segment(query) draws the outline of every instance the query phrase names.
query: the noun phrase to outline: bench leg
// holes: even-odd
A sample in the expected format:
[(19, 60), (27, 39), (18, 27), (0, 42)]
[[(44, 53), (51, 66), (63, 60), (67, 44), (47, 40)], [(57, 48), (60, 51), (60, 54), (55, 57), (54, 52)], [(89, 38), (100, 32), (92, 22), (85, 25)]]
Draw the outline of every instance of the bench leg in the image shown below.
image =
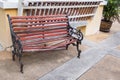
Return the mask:
[(81, 49), (80, 51), (79, 47), (79, 43), (80, 44), (82, 43), (77, 41), (77, 45), (75, 46), (77, 46), (78, 56), (76, 57), (80, 58)]
[(18, 54), (18, 49), (16, 48), (15, 47), (13, 51), (12, 49), (12, 60), (15, 61), (15, 57), (18, 56), (17, 52)]
[(15, 53), (16, 55), (15, 51), (12, 51), (12, 60), (15, 61)]
[(22, 58), (22, 54), (20, 50), (19, 53), (19, 57), (18, 55), (19, 58), (20, 70), (21, 73), (23, 73), (23, 67)]
[[(66, 49), (67, 51), (70, 44), (67, 44), (66, 47)], [(76, 44), (74, 43), (71, 44), (74, 46), (76, 46)]]
[(67, 51), (70, 44), (67, 44), (66, 47), (66, 49)]

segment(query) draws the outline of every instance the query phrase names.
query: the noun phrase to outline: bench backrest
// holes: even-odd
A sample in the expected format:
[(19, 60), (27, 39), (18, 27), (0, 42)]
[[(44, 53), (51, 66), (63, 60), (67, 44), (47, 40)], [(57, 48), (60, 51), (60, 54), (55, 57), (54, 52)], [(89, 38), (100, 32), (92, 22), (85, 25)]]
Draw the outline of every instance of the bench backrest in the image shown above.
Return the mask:
[(19, 5), (20, 3), (18, 10), (19, 15), (23, 15), (23, 11), (25, 11), (26, 15), (30, 16), (33, 15), (49, 15), (62, 14), (67, 13), (69, 16), (69, 21), (72, 22), (82, 21), (87, 20), (95, 15), (95, 13), (99, 5), (103, 0), (66, 0), (68, 1), (64, 0), (22, 0), (24, 1), (20, 0)]
[(42, 39), (46, 38), (44, 39), (54, 38), (63, 37), (68, 35), (68, 19), (66, 15), (62, 14), (57, 14), (59, 15), (54, 15), (38, 16), (23, 16), (9, 17), (9, 19), (11, 26), (10, 25), (11, 29), (11, 32), (15, 32), (15, 33), (19, 38), (20, 36), (20, 40), (29, 40), (34, 38), (35, 39)]

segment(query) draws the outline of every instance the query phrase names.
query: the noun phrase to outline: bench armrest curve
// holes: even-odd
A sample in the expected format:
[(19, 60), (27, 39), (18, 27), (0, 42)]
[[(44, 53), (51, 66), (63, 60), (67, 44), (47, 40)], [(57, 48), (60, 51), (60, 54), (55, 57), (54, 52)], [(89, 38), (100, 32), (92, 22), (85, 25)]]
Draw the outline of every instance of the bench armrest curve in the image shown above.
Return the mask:
[(74, 28), (69, 25), (69, 35), (70, 35), (75, 38), (79, 40), (78, 41), (84, 40), (83, 39), (83, 32), (82, 34), (81, 30), (78, 30)]

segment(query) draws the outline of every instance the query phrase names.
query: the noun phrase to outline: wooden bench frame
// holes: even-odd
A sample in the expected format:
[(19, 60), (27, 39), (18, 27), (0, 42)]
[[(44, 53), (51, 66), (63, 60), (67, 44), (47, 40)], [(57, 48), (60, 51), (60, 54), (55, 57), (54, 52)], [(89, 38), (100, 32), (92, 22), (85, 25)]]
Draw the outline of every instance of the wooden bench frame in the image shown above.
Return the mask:
[[(7, 15), (10, 27), (11, 36), (12, 40), (13, 47), (12, 54), (12, 58), (14, 62), (15, 60), (15, 56), (17, 56), (19, 60), (20, 68), (20, 72), (24, 73), (23, 72), (23, 64), (21, 60), (23, 55), (23, 52), (27, 52), (28, 51), (24, 51), (23, 42), (22, 44), (21, 37), (16, 34), (15, 29), (13, 29), (13, 23), (16, 22), (17, 22), (17, 23), (26, 21), (26, 22), (29, 20), (23, 20), (26, 18), (31, 18), (32, 19), (31, 22), (35, 22), (34, 21), (31, 17), (38, 19), (38, 17), (46, 17), (44, 16), (19, 16), (11, 17), (8, 15)], [(80, 43), (81, 45), (81, 41), (83, 40), (83, 35), (81, 31), (79, 30), (77, 30), (71, 27), (69, 24), (68, 16), (65, 15), (64, 14), (59, 14), (57, 15), (48, 15), (48, 17), (51, 16), (63, 16), (64, 15), (64, 17), (67, 19), (65, 23), (67, 24), (66, 28), (67, 27), (66, 31), (67, 29), (67, 37), (71, 38), (69, 39), (68, 39), (66, 43), (63, 45), (67, 45), (65, 46), (66, 48), (67, 51), (69, 45), (72, 44), (75, 46), (76, 46), (78, 52), (78, 56), (76, 57), (80, 58), (81, 49), (80, 51), (79, 46)], [(48, 48), (48, 50), (54, 50), (57, 48)], [(39, 51), (46, 51), (47, 49), (46, 50), (41, 48)], [(19, 18), (21, 19), (16, 21), (15, 19), (19, 19)], [(21, 27), (22, 27), (22, 25), (18, 25)], [(57, 45), (58, 48), (60, 45)], [(49, 22), (49, 19), (48, 20)]]

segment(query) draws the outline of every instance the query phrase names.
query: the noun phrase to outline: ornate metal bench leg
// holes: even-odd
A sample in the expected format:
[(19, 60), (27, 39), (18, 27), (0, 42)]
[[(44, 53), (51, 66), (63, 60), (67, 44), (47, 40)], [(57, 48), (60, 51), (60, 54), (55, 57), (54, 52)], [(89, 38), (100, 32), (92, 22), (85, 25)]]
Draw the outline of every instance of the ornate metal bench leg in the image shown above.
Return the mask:
[(80, 58), (80, 57), (81, 49), (80, 51), (79, 46), (80, 42), (77, 41), (77, 46), (78, 56), (76, 57)]
[(76, 46), (76, 44), (74, 43), (71, 44), (74, 46)]
[(20, 62), (20, 72), (23, 73), (23, 64), (24, 63)]
[(21, 60), (22, 59), (22, 55), (23, 54), (19, 53), (19, 60), (20, 68), (20, 72), (23, 73), (23, 64)]
[(67, 51), (70, 44), (67, 44), (66, 47), (66, 49)]
[(12, 60), (15, 61), (15, 53), (16, 55), (15, 51), (12, 51)]

